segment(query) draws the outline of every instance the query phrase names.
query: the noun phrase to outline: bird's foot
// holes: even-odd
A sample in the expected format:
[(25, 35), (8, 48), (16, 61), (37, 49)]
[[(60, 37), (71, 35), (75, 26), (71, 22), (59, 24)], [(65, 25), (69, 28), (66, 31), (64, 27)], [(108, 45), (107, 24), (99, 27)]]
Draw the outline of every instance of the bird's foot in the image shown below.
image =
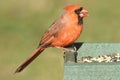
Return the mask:
[(67, 52), (76, 53), (77, 51), (76, 47), (72, 48), (62, 48), (64, 52)]
[(63, 49), (64, 52), (69, 52), (76, 53), (77, 51), (76, 47), (70, 48), (58, 47), (56, 48), (60, 48)]

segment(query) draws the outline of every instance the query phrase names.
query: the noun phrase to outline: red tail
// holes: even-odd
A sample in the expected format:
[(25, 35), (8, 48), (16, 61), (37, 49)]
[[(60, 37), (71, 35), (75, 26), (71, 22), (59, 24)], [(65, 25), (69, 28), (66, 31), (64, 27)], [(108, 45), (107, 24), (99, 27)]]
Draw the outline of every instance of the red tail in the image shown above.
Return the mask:
[(30, 57), (17, 68), (15, 72), (16, 73), (20, 72), (32, 62), (42, 51), (44, 51), (45, 48), (41, 48), (41, 47), (37, 49)]

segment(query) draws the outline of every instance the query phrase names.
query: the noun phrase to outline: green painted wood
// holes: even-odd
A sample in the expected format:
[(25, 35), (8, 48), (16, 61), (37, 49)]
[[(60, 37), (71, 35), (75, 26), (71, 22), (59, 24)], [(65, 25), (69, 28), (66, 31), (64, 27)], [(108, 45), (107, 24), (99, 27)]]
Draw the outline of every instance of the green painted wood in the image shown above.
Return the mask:
[(78, 59), (82, 57), (83, 56), (89, 56), (98, 57), (96, 56), (108, 54), (120, 53), (120, 43), (83, 43), (83, 44), (78, 50), (78, 58), (77, 56)]
[(67, 63), (66, 65), (65, 63), (65, 67), (64, 76), (65, 74), (64, 80), (120, 80), (120, 63), (81, 63), (83, 64), (75, 63)]
[[(65, 63), (64, 70), (64, 80), (120, 80), (120, 64), (119, 62), (105, 63), (74, 63), (74, 61), (67, 61), (67, 63)], [(107, 55), (109, 54), (120, 53), (120, 43), (84, 43), (81, 45), (81, 43), (76, 43), (75, 46), (77, 46), (78, 54), (77, 59), (78, 59), (85, 56), (90, 56), (95, 57), (101, 55)], [(79, 46), (80, 44), (81, 46)]]

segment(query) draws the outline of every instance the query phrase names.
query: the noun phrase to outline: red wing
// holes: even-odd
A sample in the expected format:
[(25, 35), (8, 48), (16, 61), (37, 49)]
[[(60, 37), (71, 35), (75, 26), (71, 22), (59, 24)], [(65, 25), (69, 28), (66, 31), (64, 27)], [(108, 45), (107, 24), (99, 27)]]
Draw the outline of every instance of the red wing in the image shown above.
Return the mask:
[(39, 47), (41, 45), (50, 44), (51, 44), (51, 43), (55, 36), (57, 36), (57, 34), (61, 29), (64, 25), (65, 24), (61, 22), (61, 19), (58, 20), (54, 23), (52, 24), (50, 28), (46, 31), (42, 37), (41, 42), (40, 40)]

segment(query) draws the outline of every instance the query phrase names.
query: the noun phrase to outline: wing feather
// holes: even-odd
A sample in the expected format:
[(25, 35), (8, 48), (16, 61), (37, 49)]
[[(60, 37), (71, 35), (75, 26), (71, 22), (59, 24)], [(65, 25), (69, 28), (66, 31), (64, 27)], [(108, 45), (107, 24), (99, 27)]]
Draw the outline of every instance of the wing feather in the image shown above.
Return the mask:
[(39, 42), (39, 46), (46, 44), (49, 44), (50, 46), (51, 43), (57, 35), (59, 31), (63, 28), (64, 24), (61, 20), (60, 18), (59, 20), (55, 21), (51, 26), (44, 34), (41, 39), (40, 44)]

